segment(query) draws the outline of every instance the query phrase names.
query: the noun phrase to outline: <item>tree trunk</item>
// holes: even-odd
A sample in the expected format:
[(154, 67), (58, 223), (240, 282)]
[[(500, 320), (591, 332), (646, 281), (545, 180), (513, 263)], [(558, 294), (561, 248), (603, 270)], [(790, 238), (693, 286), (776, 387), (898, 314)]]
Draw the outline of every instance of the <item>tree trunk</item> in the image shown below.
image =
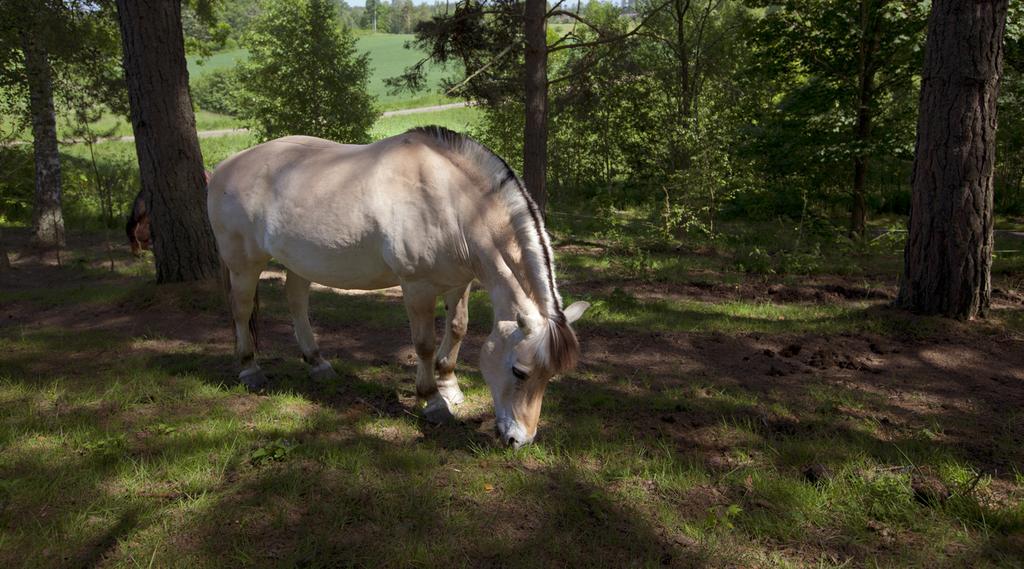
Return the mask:
[(124, 64), (143, 193), (147, 196), (158, 282), (179, 282), (216, 278), (220, 261), (207, 214), (204, 171), (189, 91), (180, 12), (180, 0), (116, 0), (124, 51)]
[(931, 10), (920, 101), (917, 142), (912, 182), (912, 200), (904, 268), (897, 304), (912, 311), (965, 319), (988, 315), (991, 291), (990, 269), (993, 246), (993, 172), (995, 160), (996, 105), (1003, 60), (1003, 45), (1009, 0), (934, 0)]
[(680, 96), (677, 111), (681, 117), (689, 118), (691, 114), (691, 95), (690, 90), (689, 47), (686, 40), (686, 15), (690, 7), (690, 0), (673, 0), (674, 19), (676, 24), (676, 43), (675, 47), (678, 66), (679, 92)]
[(0, 272), (4, 272), (10, 269), (11, 267), (10, 261), (8, 256), (6, 247), (3, 242), (1, 235), (0, 237)]
[(879, 14), (886, 4), (886, 0), (861, 0), (861, 30), (858, 72), (858, 103), (855, 136), (857, 147), (854, 163), (854, 172), (850, 226), (850, 236), (858, 239), (864, 236), (866, 222), (866, 180), (868, 168), (868, 149), (872, 133), (872, 126), (876, 68), (875, 59), (880, 48), (881, 18)]
[(545, 211), (547, 199), (546, 177), (547, 171), (547, 146), (548, 98), (546, 16), (547, 5), (545, 0), (525, 0), (524, 29), (526, 43), (525, 54), (525, 98), (524, 157), (524, 183), (542, 213)]
[(42, 247), (63, 246), (65, 242), (61, 200), (61, 171), (57, 136), (51, 67), (46, 49), (30, 31), (22, 31), (22, 42), (30, 99), (35, 167), (35, 196), (33, 217), (34, 243)]

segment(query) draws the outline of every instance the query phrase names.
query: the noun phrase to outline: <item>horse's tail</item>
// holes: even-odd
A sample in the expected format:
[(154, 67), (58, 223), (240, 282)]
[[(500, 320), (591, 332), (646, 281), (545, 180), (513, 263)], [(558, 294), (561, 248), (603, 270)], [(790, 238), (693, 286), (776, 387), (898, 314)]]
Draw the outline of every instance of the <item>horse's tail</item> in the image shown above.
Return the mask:
[(254, 293), (253, 308), (248, 325), (249, 330), (252, 338), (253, 344), (254, 352), (258, 352), (259, 336), (259, 332), (258, 319), (260, 302), (259, 301), (259, 290), (257, 285)]
[[(258, 285), (254, 293), (253, 308), (248, 324), (248, 328), (252, 338), (254, 351), (258, 351), (259, 326), (258, 326), (259, 304), (260, 306)], [(234, 314), (230, 273), (226, 263), (221, 258), (220, 262), (221, 270), (221, 279), (230, 312), (234, 321)]]

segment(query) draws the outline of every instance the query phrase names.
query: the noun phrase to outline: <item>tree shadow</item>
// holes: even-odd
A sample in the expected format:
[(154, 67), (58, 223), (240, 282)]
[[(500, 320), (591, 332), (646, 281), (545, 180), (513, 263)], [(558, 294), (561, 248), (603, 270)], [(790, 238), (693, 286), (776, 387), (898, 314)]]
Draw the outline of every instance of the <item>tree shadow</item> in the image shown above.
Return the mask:
[(508, 465), (520, 474), (507, 484), (481, 492), (473, 486), (477, 483), (435, 457), (418, 462), (396, 461), (395, 455), (407, 455), (410, 449), (370, 437), (356, 436), (317, 450), (338, 454), (360, 447), (368, 448), (357, 465), (341, 468), (298, 460), (262, 469), (257, 476), (237, 484), (192, 527), (203, 558), (225, 560), (245, 558), (249, 566), (358, 567), (454, 566), (467, 567), (602, 566), (655, 566), (702, 567), (705, 559), (699, 551), (685, 548), (654, 527), (638, 512), (572, 468), (556, 467), (527, 470)]

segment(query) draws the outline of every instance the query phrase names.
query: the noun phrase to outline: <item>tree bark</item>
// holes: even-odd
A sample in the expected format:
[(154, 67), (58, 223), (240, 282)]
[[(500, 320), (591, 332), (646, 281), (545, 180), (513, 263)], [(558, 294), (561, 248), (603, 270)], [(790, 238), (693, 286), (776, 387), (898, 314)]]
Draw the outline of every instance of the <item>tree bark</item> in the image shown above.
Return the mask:
[(143, 192), (147, 197), (158, 283), (179, 282), (216, 278), (220, 261), (207, 214), (204, 171), (189, 91), (181, 18), (180, 0), (116, 0), (124, 52), (124, 65)]
[(861, 30), (858, 72), (858, 104), (855, 137), (858, 146), (854, 159), (854, 172), (850, 226), (850, 236), (858, 239), (863, 237), (866, 224), (866, 180), (868, 168), (868, 149), (872, 133), (873, 109), (875, 93), (876, 64), (875, 59), (880, 48), (881, 20), (880, 13), (888, 0), (861, 0)]
[(56, 117), (53, 94), (52, 72), (47, 51), (31, 31), (22, 31), (22, 40), (27, 80), (29, 89), (35, 166), (35, 196), (33, 218), (34, 243), (43, 247), (63, 246), (65, 242), (61, 198), (61, 170), (56, 125)]
[(679, 90), (678, 113), (683, 117), (689, 118), (691, 113), (690, 73), (689, 50), (686, 39), (686, 15), (690, 7), (690, 0), (674, 0), (673, 4), (674, 18), (676, 25), (676, 44), (675, 48), (677, 57), (679, 80)]
[(0, 236), (0, 273), (10, 270), (11, 266), (6, 247), (3, 242), (2, 236)]
[(912, 311), (964, 319), (987, 316), (990, 304), (993, 239), (993, 176), (997, 122), (996, 106), (1003, 61), (1003, 45), (1009, 0), (934, 0), (931, 10), (920, 101), (917, 140), (912, 183), (912, 200), (904, 268), (897, 304)]
[(548, 98), (546, 16), (547, 6), (545, 0), (526, 0), (524, 16), (525, 52), (525, 115), (524, 138), (524, 183), (543, 214), (547, 201), (546, 177), (547, 173), (547, 148)]

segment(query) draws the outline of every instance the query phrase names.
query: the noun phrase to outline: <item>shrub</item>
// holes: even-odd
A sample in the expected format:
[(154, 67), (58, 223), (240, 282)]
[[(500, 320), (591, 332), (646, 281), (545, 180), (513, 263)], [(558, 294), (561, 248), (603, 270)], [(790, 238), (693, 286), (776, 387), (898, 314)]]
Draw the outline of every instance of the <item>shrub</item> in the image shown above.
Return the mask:
[(338, 27), (334, 4), (324, 0), (308, 0), (296, 1), (275, 0), (267, 4), (264, 11), (244, 40), (250, 56), (238, 74), (245, 98), (237, 106), (259, 138), (268, 139), (291, 134), (311, 135), (348, 143), (369, 143), (369, 130), (378, 116), (367, 88), (369, 73), (367, 54), (356, 55), (355, 40), (349, 31)]
[(240, 87), (237, 69), (228, 68), (213, 71), (200, 77), (191, 84), (191, 91), (193, 103), (200, 109), (232, 116), (240, 116), (238, 103), (240, 98)]

